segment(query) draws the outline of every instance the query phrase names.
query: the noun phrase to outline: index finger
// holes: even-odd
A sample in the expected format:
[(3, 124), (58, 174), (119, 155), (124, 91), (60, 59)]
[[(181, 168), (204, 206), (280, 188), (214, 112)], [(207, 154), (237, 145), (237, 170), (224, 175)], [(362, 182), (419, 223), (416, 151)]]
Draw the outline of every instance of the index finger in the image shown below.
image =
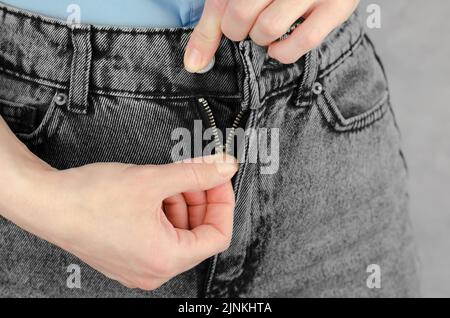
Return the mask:
[(221, 21), (226, 7), (229, 0), (206, 0), (204, 10), (201, 18), (198, 24), (195, 28), (187, 45), (184, 60), (186, 70), (193, 73), (201, 71), (204, 68), (211, 62), (220, 44), (222, 38)]

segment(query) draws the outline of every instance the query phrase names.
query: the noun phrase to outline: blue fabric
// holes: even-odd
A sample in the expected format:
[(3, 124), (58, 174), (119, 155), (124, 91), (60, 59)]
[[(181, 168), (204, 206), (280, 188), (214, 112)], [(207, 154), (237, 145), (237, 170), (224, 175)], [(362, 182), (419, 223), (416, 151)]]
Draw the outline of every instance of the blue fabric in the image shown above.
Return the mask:
[(114, 25), (138, 27), (185, 27), (194, 26), (198, 21), (202, 13), (204, 4), (204, 0), (32, 0), (2, 0), (2, 2), (9, 4), (13, 6), (60, 19), (73, 21), (73, 16), (79, 16), (81, 20), (75, 22), (104, 25)]

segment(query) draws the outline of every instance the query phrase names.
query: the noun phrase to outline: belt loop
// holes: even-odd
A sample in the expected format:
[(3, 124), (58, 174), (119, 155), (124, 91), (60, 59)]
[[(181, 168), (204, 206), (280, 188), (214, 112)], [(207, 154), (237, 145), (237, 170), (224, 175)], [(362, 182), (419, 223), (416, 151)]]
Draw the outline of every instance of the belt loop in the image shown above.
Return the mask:
[(72, 24), (71, 27), (71, 33), (73, 48), (73, 54), (71, 68), (69, 97), (67, 106), (69, 111), (79, 114), (87, 114), (89, 86), (92, 55), (91, 38), (91, 29), (89, 25)]
[(252, 42), (248, 39), (242, 41), (238, 43), (240, 55), (242, 60), (244, 70), (243, 87), (243, 93), (242, 110), (255, 109), (260, 106), (260, 89), (258, 80), (252, 60)]
[(312, 91), (313, 87), (318, 75), (319, 65), (319, 48), (316, 48), (308, 53), (305, 58), (304, 75), (298, 90), (298, 94), (297, 101), (296, 105), (300, 107), (307, 107), (310, 105), (313, 94)]

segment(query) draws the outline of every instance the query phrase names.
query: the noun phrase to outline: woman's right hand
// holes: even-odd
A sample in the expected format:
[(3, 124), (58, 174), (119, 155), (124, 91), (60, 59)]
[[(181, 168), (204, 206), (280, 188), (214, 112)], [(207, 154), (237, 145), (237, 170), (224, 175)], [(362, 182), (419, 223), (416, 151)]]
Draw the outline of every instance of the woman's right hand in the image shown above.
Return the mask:
[(234, 203), (234, 194), (230, 180), (237, 170), (237, 165), (233, 158), (219, 156), (203, 158), (195, 162), (156, 166), (142, 166), (100, 163), (62, 171), (55, 170), (30, 153), (12, 134), (0, 117), (0, 163), (6, 172), (0, 183), (0, 214), (25, 230), (68, 251), (105, 275), (131, 288), (153, 290), (180, 273), (188, 270), (210, 257), (228, 248), (232, 233)]

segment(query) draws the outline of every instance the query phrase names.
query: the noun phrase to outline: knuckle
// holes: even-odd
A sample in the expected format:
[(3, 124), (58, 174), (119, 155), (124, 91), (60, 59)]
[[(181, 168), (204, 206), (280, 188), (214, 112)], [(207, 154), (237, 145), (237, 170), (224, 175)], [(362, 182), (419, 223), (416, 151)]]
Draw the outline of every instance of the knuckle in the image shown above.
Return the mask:
[(205, 186), (204, 177), (203, 179), (202, 174), (198, 168), (197, 169), (198, 165), (194, 164), (187, 164), (186, 167), (185, 171), (188, 178), (193, 181), (197, 188), (204, 188)]
[(246, 23), (250, 21), (250, 17), (247, 10), (240, 5), (230, 5), (227, 10), (229, 16), (234, 23)]
[(294, 58), (290, 52), (286, 52), (286, 50), (278, 49), (275, 51), (271, 51), (269, 55), (270, 55), (270, 57), (278, 61), (283, 64), (291, 64), (296, 62), (297, 60), (298, 59)]
[(280, 54), (279, 56), (273, 57), (283, 64), (290, 64), (294, 63), (298, 61), (298, 58), (290, 55), (282, 55)]
[(303, 35), (302, 38), (302, 46), (306, 48), (307, 49), (313, 49), (318, 46), (321, 42), (323, 38), (322, 33), (317, 29), (313, 29)]
[(221, 26), (224, 36), (233, 41), (240, 41), (245, 40), (245, 39), (247, 35), (243, 32), (239, 32), (229, 27), (229, 23), (227, 23), (224, 21)]
[(259, 18), (257, 24), (260, 31), (262, 33), (266, 36), (271, 38), (274, 39), (283, 35), (285, 31), (281, 29), (280, 24), (276, 21), (278, 20), (272, 16), (274, 15), (263, 13)]

